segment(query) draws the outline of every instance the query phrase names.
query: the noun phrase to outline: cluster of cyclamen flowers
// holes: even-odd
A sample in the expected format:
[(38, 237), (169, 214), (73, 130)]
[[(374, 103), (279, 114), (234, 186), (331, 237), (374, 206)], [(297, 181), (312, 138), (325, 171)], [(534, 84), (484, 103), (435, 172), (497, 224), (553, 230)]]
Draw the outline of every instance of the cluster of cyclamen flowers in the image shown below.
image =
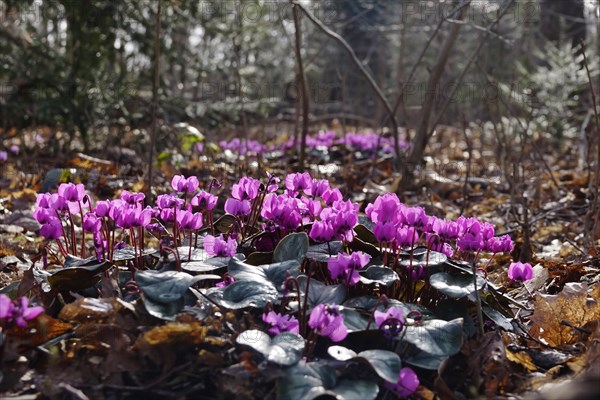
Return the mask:
[(27, 327), (27, 321), (34, 319), (44, 312), (44, 308), (39, 306), (30, 307), (28, 298), (24, 296), (19, 299), (13, 301), (7, 296), (3, 294), (0, 294), (0, 327), (9, 327), (14, 324), (19, 327)]
[(475, 217), (467, 218), (461, 215), (455, 222), (427, 215), (422, 207), (409, 207), (400, 202), (397, 196), (393, 192), (377, 197), (374, 203), (367, 205), (365, 212), (374, 224), (373, 233), (382, 246), (395, 250), (399, 248), (412, 248), (422, 240), (428, 248), (444, 253), (447, 257), (453, 257), (456, 249), (464, 253), (479, 252), (488, 252), (494, 254), (512, 251), (514, 245), (509, 235), (495, 236), (494, 226), (490, 223), (478, 221)]
[[(217, 197), (209, 192), (203, 190), (197, 191), (200, 183), (196, 177), (186, 178), (179, 175), (172, 179), (171, 186), (177, 193), (158, 195), (155, 207), (143, 206), (145, 195), (141, 193), (122, 191), (119, 199), (99, 201), (93, 206), (83, 184), (64, 183), (60, 185), (57, 193), (38, 194), (36, 202), (37, 206), (33, 216), (41, 225), (40, 234), (48, 239), (56, 241), (63, 256), (68, 254), (85, 257), (86, 253), (85, 233), (91, 233), (97, 258), (111, 260), (115, 249), (124, 247), (124, 242), (116, 242), (115, 233), (118, 227), (122, 233), (128, 233), (136, 253), (142, 254), (143, 246), (144, 229), (151, 232), (166, 232), (165, 224), (173, 227), (172, 236), (176, 245), (180, 245), (184, 238), (188, 238), (191, 247), (193, 237), (204, 224), (205, 219), (212, 227), (212, 212), (217, 202)], [(222, 235), (218, 237), (209, 236), (205, 238), (209, 255), (233, 255), (237, 246), (236, 240), (224, 239)], [(80, 243), (77, 239), (74, 216), (79, 216), (83, 230)]]
[[(312, 135), (308, 135), (306, 139), (306, 145), (308, 149), (330, 148), (335, 145), (339, 145), (353, 150), (373, 152), (379, 148), (385, 153), (392, 153), (394, 148), (393, 138), (389, 137), (382, 137), (378, 134), (374, 132), (358, 133), (346, 133), (340, 138), (335, 131), (321, 131)], [(268, 146), (258, 141), (252, 139), (242, 140), (238, 138), (234, 138), (230, 140), (223, 140), (218, 143), (222, 149), (237, 152), (244, 155), (250, 152), (255, 153), (263, 153), (266, 151), (287, 151), (294, 147), (295, 139), (292, 137), (279, 146), (273, 145)], [(408, 143), (402, 142), (399, 146), (404, 149), (408, 147)]]

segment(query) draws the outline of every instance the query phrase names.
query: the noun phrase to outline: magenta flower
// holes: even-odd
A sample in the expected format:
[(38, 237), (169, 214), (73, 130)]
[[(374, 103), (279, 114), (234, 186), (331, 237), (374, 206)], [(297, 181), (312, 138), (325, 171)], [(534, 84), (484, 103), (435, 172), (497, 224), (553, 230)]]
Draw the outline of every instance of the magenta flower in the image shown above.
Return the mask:
[(330, 223), (326, 221), (316, 221), (312, 226), (308, 236), (316, 242), (327, 242), (331, 241), (335, 233), (334, 229)]
[(0, 151), (0, 162), (7, 161), (8, 157), (8, 153), (5, 151)]
[(111, 205), (109, 201), (98, 201), (95, 206), (93, 211), (99, 218), (105, 217), (108, 215)]
[(251, 203), (247, 200), (238, 200), (234, 198), (229, 198), (225, 203), (224, 208), (227, 213), (238, 216), (246, 215), (250, 214), (251, 208)]
[(420, 383), (418, 378), (415, 372), (410, 368), (406, 367), (401, 369), (399, 375), (397, 384), (392, 384), (389, 382), (385, 382), (384, 384), (386, 388), (394, 392), (401, 397), (407, 397), (414, 393), (417, 389)]
[(312, 187), (313, 181), (309, 173), (306, 172), (302, 173), (294, 173), (287, 175), (285, 179), (285, 183), (286, 189), (293, 194), (295, 194), (301, 191), (306, 194), (310, 194)]
[(199, 182), (197, 177), (193, 176), (186, 178), (182, 175), (175, 175), (172, 179), (171, 184), (172, 188), (177, 191), (180, 192), (193, 193), (199, 186)]
[(247, 177), (242, 177), (238, 183), (232, 185), (232, 194), (233, 198), (241, 201), (248, 200), (252, 200), (257, 197), (260, 186), (260, 182), (255, 179)]
[(123, 189), (120, 196), (121, 200), (130, 205), (136, 205), (141, 203), (145, 198), (145, 197), (144, 193), (128, 192), (130, 191), (124, 190)]
[(354, 285), (360, 281), (360, 276), (357, 270), (361, 269), (369, 263), (371, 256), (361, 251), (356, 251), (349, 255), (344, 253), (337, 254), (337, 256), (329, 259), (328, 262), (328, 269), (333, 280), (341, 276), (347, 281), (349, 285)]
[(406, 321), (402, 310), (396, 307), (391, 307), (384, 312), (376, 310), (374, 313), (374, 318), (375, 322), (379, 328), (389, 340), (399, 335), (402, 330), (404, 326)]
[(312, 311), (309, 318), (308, 325), (315, 330), (318, 335), (328, 337), (334, 342), (339, 342), (346, 338), (348, 332), (344, 322), (344, 317), (338, 305), (332, 305), (318, 304)]
[(279, 314), (274, 311), (270, 311), (269, 313), (263, 313), (262, 318), (263, 322), (267, 323), (271, 326), (269, 327), (268, 332), (274, 335), (278, 335), (284, 332), (291, 332), (299, 335), (299, 323), (297, 319), (292, 316)]
[(196, 230), (201, 228), (203, 223), (202, 218), (202, 214), (198, 212), (194, 213), (187, 211), (180, 210), (177, 214), (176, 218), (180, 229)]
[(84, 216), (83, 218), (83, 222), (82, 224), (84, 231), (89, 232), (96, 232), (100, 230), (102, 222), (101, 221), (95, 213), (91, 212), (87, 212)]
[(400, 207), (400, 202), (396, 194), (392, 193), (388, 193), (377, 197), (374, 203), (369, 203), (365, 210), (366, 215), (375, 223), (390, 223), (388, 222), (397, 223)]
[(204, 248), (210, 256), (223, 257), (231, 257), (236, 254), (237, 246), (237, 241), (233, 238), (229, 237), (227, 240), (223, 239), (223, 235), (222, 234), (217, 237), (210, 235), (205, 236), (204, 241)]
[(387, 223), (383, 223), (377, 222), (374, 227), (373, 232), (378, 242), (390, 242), (394, 240), (396, 236), (397, 229), (395, 224), (389, 222)]
[(56, 218), (55, 213), (52, 211), (48, 209), (40, 207), (39, 207), (34, 211), (33, 215), (36, 220), (41, 224), (43, 224), (49, 222), (52, 218)]
[(428, 217), (425, 213), (424, 209), (420, 207), (405, 207), (400, 210), (400, 214), (401, 222), (407, 225), (412, 227), (421, 228), (425, 226), (428, 221)]
[(49, 193), (41, 193), (36, 195), (36, 204), (38, 207), (45, 208), (50, 208), (50, 200), (51, 194)]
[(419, 237), (418, 233), (414, 227), (405, 227), (397, 229), (396, 234), (396, 241), (399, 247), (411, 247), (415, 244)]
[(528, 263), (515, 262), (511, 263), (508, 269), (508, 276), (511, 280), (515, 280), (521, 282), (527, 281), (533, 279), (533, 270), (532, 266)]
[(193, 206), (197, 206), (203, 211), (208, 211), (213, 210), (217, 203), (218, 197), (203, 190), (202, 190), (191, 199), (191, 203)]
[(319, 180), (313, 179), (311, 187), (306, 193), (305, 191), (306, 194), (313, 197), (313, 198), (320, 197), (328, 190), (330, 189), (330, 184), (328, 180), (326, 179)]
[[(304, 204), (298, 199), (290, 196), (286, 194), (278, 195), (274, 193), (270, 193), (265, 198), (261, 212), (262, 216), (267, 219), (286, 229), (295, 229), (302, 221), (302, 216), (300, 212), (300, 208)], [(307, 207), (304, 207), (306, 212)]]
[(216, 283), (215, 286), (220, 288), (228, 286), (235, 282), (235, 279), (231, 276), (226, 273), (225, 273), (223, 277), (223, 281)]
[(59, 219), (55, 217), (50, 217), (48, 221), (41, 226), (40, 230), (40, 234), (47, 239), (59, 239), (62, 235), (62, 224)]
[(512, 240), (509, 235), (504, 235), (500, 237), (493, 237), (485, 241), (484, 250), (495, 254), (498, 253), (511, 253), (514, 247), (514, 244)]
[(85, 188), (83, 184), (64, 183), (59, 185), (58, 194), (63, 197), (66, 201), (73, 202), (78, 202), (82, 200), (85, 195)]
[(29, 307), (29, 302), (28, 298), (24, 296), (17, 300), (13, 301), (7, 296), (3, 294), (0, 294), (0, 319), (5, 321), (2, 325), (6, 324), (5, 326), (14, 322), (19, 327), (27, 327), (27, 321), (34, 319), (44, 312), (44, 308), (39, 306)]
[(156, 201), (157, 205), (161, 210), (169, 208), (175, 208), (180, 209), (185, 204), (185, 200), (182, 199), (173, 194), (165, 194), (158, 196)]
[(332, 206), (334, 202), (339, 201), (341, 201), (343, 198), (342, 194), (340, 190), (336, 188), (332, 188), (325, 190), (323, 194), (322, 193), (322, 198), (327, 206)]
[(452, 240), (457, 238), (459, 234), (459, 226), (456, 222), (444, 220), (436, 218), (432, 224), (432, 228), (433, 232), (437, 233), (440, 238), (445, 241)]
[(484, 241), (483, 237), (481, 233), (481, 225), (477, 220), (471, 224), (466, 226), (464, 231), (457, 241), (457, 246), (460, 250), (465, 251), (479, 251), (483, 249), (484, 245)]

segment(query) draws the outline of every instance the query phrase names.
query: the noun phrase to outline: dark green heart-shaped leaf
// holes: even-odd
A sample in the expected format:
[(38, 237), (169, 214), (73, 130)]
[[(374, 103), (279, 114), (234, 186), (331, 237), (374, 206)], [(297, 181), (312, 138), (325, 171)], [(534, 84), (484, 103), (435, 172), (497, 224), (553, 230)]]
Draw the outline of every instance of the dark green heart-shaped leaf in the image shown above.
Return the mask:
[(178, 301), (188, 289), (192, 285), (200, 280), (211, 279), (221, 280), (221, 277), (217, 275), (201, 275), (193, 276), (187, 273), (175, 271), (170, 271), (160, 272), (151, 270), (141, 271), (136, 272), (136, 282), (140, 289), (146, 297), (155, 302), (164, 303), (168, 303)]
[(224, 214), (224, 215), (217, 219), (214, 223), (214, 228), (220, 233), (226, 233), (230, 231), (231, 226), (235, 223), (236, 217), (230, 214)]
[(247, 264), (254, 265), (258, 266), (259, 265), (269, 264), (273, 262), (273, 252), (254, 252), (250, 254), (249, 255), (245, 261)]
[(361, 251), (366, 253), (370, 255), (374, 259), (378, 258), (380, 255), (378, 248), (374, 245), (370, 243), (364, 241), (358, 237), (354, 237), (354, 239), (349, 244), (350, 249), (354, 251)]
[(463, 318), (459, 318), (449, 321), (435, 319), (425, 320), (417, 325), (406, 326), (404, 335), (398, 339), (415, 345), (420, 350), (431, 355), (448, 357), (457, 353), (461, 349), (463, 341)]
[(305, 344), (304, 339), (298, 334), (287, 332), (282, 333), (272, 339), (267, 333), (259, 330), (248, 330), (241, 333), (236, 340), (237, 344), (248, 346), (260, 353), (269, 361), (282, 366), (290, 366), (295, 364), (301, 359)]
[(288, 275), (295, 276), (299, 274), (299, 262), (295, 260), (291, 260), (264, 265), (254, 266), (241, 261), (233, 257), (228, 264), (228, 273), (238, 281), (253, 281), (271, 284), (279, 290), (283, 290), (282, 286)]
[(216, 300), (223, 306), (230, 309), (240, 309), (249, 307), (260, 308), (271, 302), (276, 302), (278, 296), (278, 292), (275, 286), (269, 282), (243, 281), (236, 281), (222, 290), (221, 294), (211, 298)]
[[(438, 267), (444, 264), (448, 260), (447, 256), (442, 253), (435, 251), (431, 250), (429, 251), (425, 248), (418, 248), (414, 250), (412, 261), (412, 266), (416, 266), (420, 265), (431, 268)], [(411, 260), (410, 255), (404, 255), (399, 262), (402, 265), (406, 267), (411, 265)]]
[(171, 321), (175, 320), (176, 314), (183, 310), (184, 306), (184, 301), (183, 297), (175, 301), (167, 303), (164, 303), (151, 300), (149, 297), (143, 296), (143, 303), (144, 307), (149, 314), (157, 318), (164, 320)]
[(285, 370), (285, 376), (277, 383), (277, 398), (288, 400), (311, 400), (323, 395), (327, 395), (339, 400), (374, 399), (378, 393), (378, 385), (374, 382), (359, 380), (354, 380), (344, 379), (337, 381), (335, 370), (331, 367), (317, 362), (307, 363), (300, 361), (299, 363)]
[(364, 284), (373, 284), (377, 283), (381, 285), (388, 286), (399, 280), (398, 274), (390, 268), (382, 266), (370, 266), (365, 270), (360, 272), (360, 282)]
[(308, 284), (308, 277), (304, 275), (297, 277), (301, 292), (306, 294), (307, 284), (308, 286), (308, 302), (309, 306), (313, 307), (319, 304), (340, 304), (344, 301), (346, 294), (345, 286), (341, 284), (331, 285), (327, 285), (313, 278)]
[(411, 344), (407, 344), (407, 348), (403, 353), (403, 357), (402, 359), (404, 363), (421, 368), (431, 370), (437, 370), (443, 361), (448, 358), (448, 356), (442, 355), (436, 355), (428, 353), (419, 349), (415, 346)]
[(299, 262), (303, 261), (307, 254), (309, 246), (309, 239), (307, 234), (303, 232), (298, 233), (291, 233), (284, 237), (277, 245), (274, 251), (273, 257), (273, 261), (280, 262), (291, 260), (295, 260)]
[(387, 301), (388, 307), (384, 307), (383, 303), (378, 302), (378, 298), (374, 296), (358, 296), (347, 300), (342, 304), (346, 307), (362, 309), (371, 313), (376, 305), (377, 305), (378, 310), (383, 311), (392, 306), (401, 309), (406, 316), (411, 311), (418, 311), (425, 316), (431, 315), (431, 311), (425, 307), (420, 305), (401, 302), (395, 299), (388, 299)]
[(358, 238), (367, 243), (373, 244), (374, 245), (378, 245), (378, 242), (373, 232), (364, 225), (363, 224), (359, 224), (354, 227), (354, 231), (356, 232)]
[(514, 329), (512, 324), (511, 319), (505, 316), (499, 311), (495, 309), (488, 306), (483, 306), (482, 309), (483, 313), (487, 316), (499, 326), (504, 330), (512, 332)]
[(98, 263), (94, 256), (95, 263), (91, 263), (90, 259), (81, 260), (71, 256), (68, 258), (70, 267), (66, 267), (62, 269), (57, 270), (47, 277), (48, 282), (52, 288), (57, 290), (78, 291), (88, 288), (96, 284), (100, 278), (100, 274), (109, 269), (113, 265), (108, 262)]
[[(369, 319), (369, 315), (364, 315), (353, 309), (347, 307), (343, 307), (342, 312), (344, 316), (344, 323), (349, 333), (363, 331), (367, 330)], [(377, 325), (371, 322), (370, 329), (377, 329)]]
[(354, 360), (367, 363), (380, 377), (387, 381), (395, 384), (397, 382), (401, 366), (401, 360), (397, 353), (391, 351), (375, 349), (373, 350), (368, 350), (358, 353), (358, 354), (351, 350), (342, 346), (332, 346), (328, 348), (328, 354), (335, 359), (341, 361)]
[(333, 256), (337, 255), (341, 251), (342, 247), (342, 241), (332, 241), (325, 243), (321, 243), (309, 246), (306, 258), (317, 261), (322, 262), (326, 262)]
[[(443, 272), (433, 274), (430, 278), (430, 284), (439, 291), (451, 298), (461, 298), (469, 295), (475, 293), (475, 288), (473, 284), (473, 276), (465, 275), (453, 275)], [(485, 280), (478, 276), (477, 279), (477, 286), (478, 290), (481, 289), (485, 282)]]

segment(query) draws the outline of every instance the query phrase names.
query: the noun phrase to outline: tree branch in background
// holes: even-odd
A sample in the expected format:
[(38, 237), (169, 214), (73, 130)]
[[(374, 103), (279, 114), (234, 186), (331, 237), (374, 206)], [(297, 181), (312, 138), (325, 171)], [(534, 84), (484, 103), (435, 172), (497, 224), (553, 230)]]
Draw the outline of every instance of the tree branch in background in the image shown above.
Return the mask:
[(596, 137), (597, 157), (595, 171), (594, 203), (590, 209), (591, 214), (593, 217), (593, 222), (591, 232), (591, 245), (595, 246), (596, 233), (598, 228), (600, 208), (599, 210), (600, 200), (599, 198), (600, 194), (600, 119), (593, 85), (586, 54), (584, 41), (582, 40), (580, 44), (583, 57), (583, 64), (585, 68), (591, 93), (597, 138)]
[(155, 39), (154, 44), (155, 48), (154, 73), (154, 77), (152, 85), (152, 100), (151, 131), (150, 146), (148, 158), (148, 165), (146, 185), (146, 202), (148, 203), (152, 201), (152, 184), (154, 155), (156, 143), (157, 131), (157, 118), (159, 98), (158, 97), (158, 91), (160, 83), (160, 45), (161, 23), (161, 18), (162, 0), (158, 0), (156, 15)]
[[(435, 93), (444, 71), (451, 52), (457, 39), (462, 26), (461, 24), (454, 24), (451, 28), (448, 36), (437, 58), (429, 79), (426, 92), (427, 96), (422, 107), (421, 119), (414, 139), (412, 143), (412, 149), (408, 161), (411, 166), (421, 162), (428, 141), (429, 123), (435, 102)], [(466, 17), (470, 4), (470, 0), (461, 9), (457, 19), (462, 20)]]
[(369, 84), (379, 99), (385, 107), (390, 116), (391, 125), (394, 138), (394, 149), (396, 160), (398, 164), (401, 158), (398, 135), (398, 126), (393, 109), (380, 88), (360, 60), (359, 60), (351, 46), (338, 34), (331, 30), (326, 26), (301, 4), (292, 0), (292, 4), (298, 7), (321, 31), (341, 44), (346, 51), (350, 56), (353, 62), (359, 69), (362, 74), (367, 80)]
[(306, 78), (304, 70), (301, 52), (302, 45), (301, 18), (301, 11), (296, 3), (292, 2), (293, 6), (293, 11), (295, 31), (295, 52), (298, 70), (297, 72), (298, 80), (300, 87), (300, 92), (298, 98), (298, 102), (301, 102), (302, 116), (302, 126), (300, 146), (299, 167), (300, 171), (304, 170), (305, 157), (306, 153), (306, 139), (308, 135), (309, 113), (309, 101)]

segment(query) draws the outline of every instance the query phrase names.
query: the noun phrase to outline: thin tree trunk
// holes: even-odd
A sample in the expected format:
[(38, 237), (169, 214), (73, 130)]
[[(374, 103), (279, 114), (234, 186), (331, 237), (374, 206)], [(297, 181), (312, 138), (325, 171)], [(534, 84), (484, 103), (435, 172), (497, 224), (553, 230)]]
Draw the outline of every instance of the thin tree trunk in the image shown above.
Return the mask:
[(300, 146), (299, 169), (304, 170), (306, 147), (306, 139), (308, 135), (308, 126), (309, 102), (306, 78), (304, 70), (301, 52), (302, 45), (301, 26), (301, 11), (298, 5), (294, 3), (293, 9), (295, 32), (295, 52), (298, 70), (298, 80), (300, 84), (300, 91), (298, 101), (301, 101), (302, 115), (302, 126)]
[(161, 23), (161, 18), (162, 0), (158, 0), (156, 15), (155, 40), (154, 57), (155, 55), (154, 66), (154, 75), (152, 87), (152, 113), (150, 146), (148, 154), (148, 167), (146, 185), (146, 200), (147, 204), (152, 203), (152, 184), (154, 155), (156, 143), (157, 131), (157, 118), (159, 98), (158, 97), (158, 93), (160, 82), (160, 45)]
[[(414, 139), (412, 143), (413, 147), (408, 160), (409, 165), (415, 165), (420, 163), (427, 143), (429, 128), (429, 124), (435, 101), (438, 85), (440, 81), (451, 52), (458, 37), (462, 24), (458, 23), (452, 25), (450, 32), (437, 58), (428, 83), (425, 100), (422, 108), (421, 119)], [(468, 4), (461, 8), (460, 12), (457, 18), (459, 20), (463, 20), (467, 14), (468, 9), (470, 5)]]

